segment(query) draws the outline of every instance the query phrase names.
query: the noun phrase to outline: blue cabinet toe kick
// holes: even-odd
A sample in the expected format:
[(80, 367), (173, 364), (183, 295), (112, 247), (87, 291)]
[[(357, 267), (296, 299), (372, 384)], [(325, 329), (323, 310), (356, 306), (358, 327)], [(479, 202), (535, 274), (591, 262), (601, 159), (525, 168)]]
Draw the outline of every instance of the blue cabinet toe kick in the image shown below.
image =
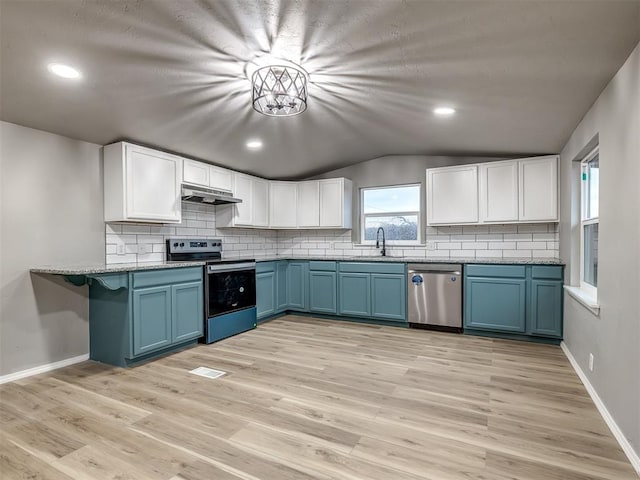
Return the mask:
[(257, 321), (256, 307), (250, 308), (218, 316), (206, 319), (206, 327), (205, 342), (209, 344), (252, 329), (256, 327)]

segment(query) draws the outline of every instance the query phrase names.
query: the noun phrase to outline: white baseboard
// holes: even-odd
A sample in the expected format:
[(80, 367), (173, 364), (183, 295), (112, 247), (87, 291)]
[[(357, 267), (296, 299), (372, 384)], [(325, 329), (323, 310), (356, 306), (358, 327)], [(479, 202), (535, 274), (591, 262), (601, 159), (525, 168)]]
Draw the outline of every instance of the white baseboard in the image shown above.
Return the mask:
[(564, 340), (560, 346), (585, 387), (598, 410), (601, 415), (637, 473), (640, 477), (640, 456), (636, 453), (627, 439), (622, 432), (609, 412), (593, 386), (571, 353)]
[(52, 363), (43, 365), (20, 371), (1, 376), (0, 377), (0, 384), (3, 384), (31, 376), (36, 375), (58, 369), (67, 366), (85, 361), (89, 359), (89, 354), (84, 354), (78, 356)]

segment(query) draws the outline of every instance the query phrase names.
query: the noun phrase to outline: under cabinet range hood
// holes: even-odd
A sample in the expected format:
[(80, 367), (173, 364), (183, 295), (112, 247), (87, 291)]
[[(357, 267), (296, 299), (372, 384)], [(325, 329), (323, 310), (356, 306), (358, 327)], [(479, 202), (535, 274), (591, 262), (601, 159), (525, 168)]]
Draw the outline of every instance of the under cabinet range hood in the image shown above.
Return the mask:
[(229, 204), (236, 203), (241, 203), (242, 199), (235, 198), (231, 192), (203, 187), (199, 187), (187, 185), (182, 185), (182, 200), (188, 202), (215, 205)]

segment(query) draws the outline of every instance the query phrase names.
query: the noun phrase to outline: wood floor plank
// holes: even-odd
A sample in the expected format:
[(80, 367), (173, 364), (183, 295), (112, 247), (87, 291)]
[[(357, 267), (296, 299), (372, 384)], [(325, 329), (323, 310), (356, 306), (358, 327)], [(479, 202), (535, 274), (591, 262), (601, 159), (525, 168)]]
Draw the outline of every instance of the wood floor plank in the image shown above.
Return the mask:
[[(629, 480), (638, 478), (559, 347), (418, 330), (352, 323), (289, 315), (258, 326), (255, 330), (209, 345), (199, 345), (132, 368), (117, 368), (90, 361), (0, 386), (0, 472), (12, 479), (187, 480), (569, 480)], [(188, 373), (199, 366), (221, 369), (228, 374), (215, 380)]]

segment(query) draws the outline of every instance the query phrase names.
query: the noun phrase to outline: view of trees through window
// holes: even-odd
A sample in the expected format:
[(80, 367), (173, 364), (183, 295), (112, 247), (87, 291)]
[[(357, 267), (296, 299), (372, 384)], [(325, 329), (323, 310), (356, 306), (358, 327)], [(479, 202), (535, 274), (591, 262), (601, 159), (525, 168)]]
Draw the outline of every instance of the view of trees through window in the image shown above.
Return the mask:
[(378, 228), (383, 227), (386, 240), (392, 242), (417, 242), (419, 238), (420, 186), (416, 185), (372, 188), (362, 189), (362, 243), (370, 243), (375, 241)]

